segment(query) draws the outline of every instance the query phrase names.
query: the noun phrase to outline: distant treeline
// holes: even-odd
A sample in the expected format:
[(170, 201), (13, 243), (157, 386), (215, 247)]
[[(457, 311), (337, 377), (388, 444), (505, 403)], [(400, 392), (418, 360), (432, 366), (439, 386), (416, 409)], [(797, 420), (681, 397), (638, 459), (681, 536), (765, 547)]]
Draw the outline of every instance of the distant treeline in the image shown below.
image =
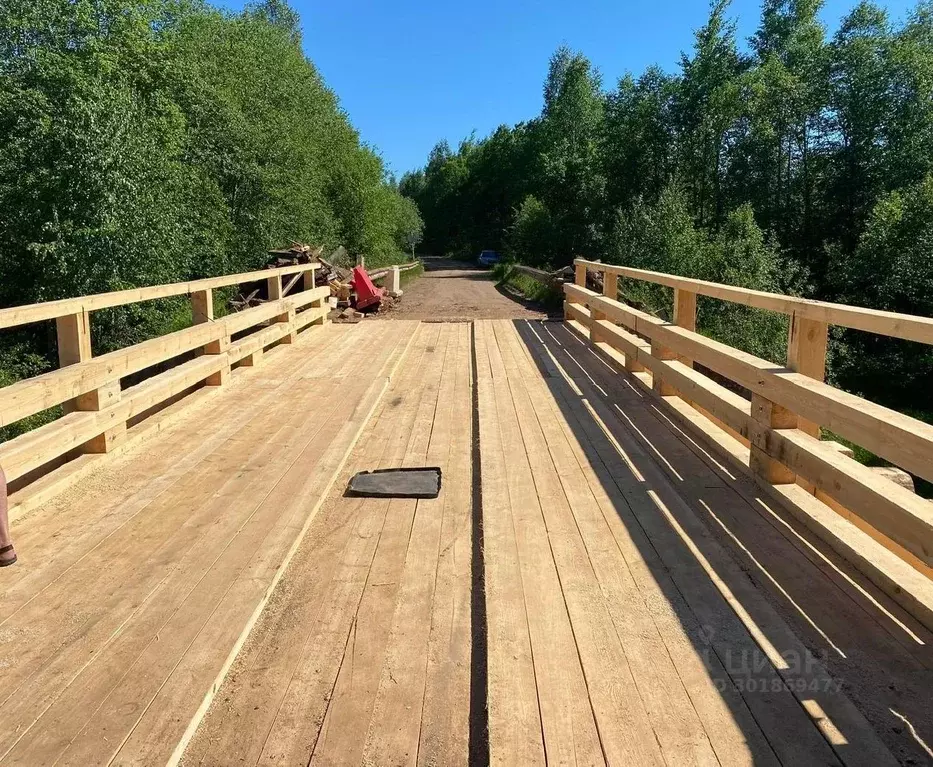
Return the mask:
[[(422, 226), (415, 204), (398, 193), (381, 160), (360, 138), (312, 63), (302, 53), (298, 17), (282, 0), (266, 0), (238, 13), (225, 12), (197, 0), (5, 0), (0, 3), (0, 307), (254, 269), (265, 263), (267, 250), (296, 240), (365, 254), (373, 264), (398, 262)], [(135, 341), (183, 323), (184, 303), (167, 301), (100, 313), (93, 327), (96, 353)], [(43, 327), (32, 333), (0, 335), (0, 386), (49, 366), (55, 360), (54, 333)]]
[[(725, 0), (718, 0), (675, 74), (653, 67), (638, 76), (626, 75), (609, 91), (584, 55), (560, 48), (550, 62), (541, 116), (481, 139), (469, 138), (454, 152), (444, 141), (434, 148), (423, 171), (405, 175), (399, 188), (417, 202), (425, 221), (425, 249), (464, 254), (492, 247), (531, 265), (562, 266), (575, 255), (735, 284), (933, 317), (933, 2), (920, 3), (904, 24), (893, 25), (882, 7), (863, 1), (846, 16), (832, 38), (819, 20), (820, 0), (766, 0), (758, 32), (741, 47)], [(875, 400), (925, 415), (933, 382), (933, 351), (928, 347), (851, 333), (834, 336), (829, 371), (835, 382)], [(699, 322), (704, 332), (782, 363), (785, 325), (782, 319), (701, 299)], [(625, 284), (623, 290), (662, 314), (670, 309), (669, 296)]]

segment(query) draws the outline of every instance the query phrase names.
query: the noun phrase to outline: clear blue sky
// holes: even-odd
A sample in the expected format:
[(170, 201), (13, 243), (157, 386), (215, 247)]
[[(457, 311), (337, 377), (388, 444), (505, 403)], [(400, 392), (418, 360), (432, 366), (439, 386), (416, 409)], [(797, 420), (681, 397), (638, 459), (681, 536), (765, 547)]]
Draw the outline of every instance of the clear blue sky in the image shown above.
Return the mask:
[[(673, 72), (681, 51), (691, 48), (693, 31), (704, 23), (708, 14), (707, 0), (461, 0), (290, 0), (302, 18), (305, 49), (337, 96), (364, 140), (379, 150), (389, 168), (398, 174), (422, 166), (433, 144), (445, 137), (453, 147), (473, 130), (483, 137), (502, 124), (512, 124), (538, 115), (542, 103), (542, 87), (550, 56), (561, 43), (583, 52), (601, 71), (605, 85), (612, 86), (627, 70), (637, 74), (654, 62)], [(734, 0), (732, 10), (743, 42), (758, 27), (761, 0)], [(841, 18), (858, 0), (826, 0), (823, 16), (831, 35)], [(893, 19), (902, 19), (915, 4), (914, 0), (883, 0)]]

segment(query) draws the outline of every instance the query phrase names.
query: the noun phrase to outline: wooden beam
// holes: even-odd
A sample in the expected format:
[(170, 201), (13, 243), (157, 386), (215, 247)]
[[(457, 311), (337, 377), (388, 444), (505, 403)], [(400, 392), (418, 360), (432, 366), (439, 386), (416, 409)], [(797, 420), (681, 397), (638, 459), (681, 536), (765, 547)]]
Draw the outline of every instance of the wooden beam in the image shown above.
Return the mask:
[(835, 449), (798, 429), (777, 431), (772, 434), (768, 446), (769, 454), (809, 481), (815, 488), (910, 552), (928, 566), (933, 564), (933, 503), (881, 476)]
[[(674, 305), (673, 318), (674, 324), (691, 331), (696, 331), (697, 294), (691, 291), (678, 288), (674, 288)], [(692, 367), (693, 361), (689, 358), (681, 355), (679, 359), (685, 364)]]
[[(882, 477), (800, 430), (786, 427), (793, 417), (781, 423), (781, 428), (757, 429), (758, 444), (778, 465), (779, 478), (786, 481), (795, 473), (798, 483), (803, 479), (894, 542), (926, 566), (933, 562), (933, 504)], [(621, 328), (601, 322), (601, 337), (628, 355), (635, 354), (655, 372), (660, 369), (681, 393), (704, 415), (715, 418), (738, 439), (747, 436), (755, 429), (749, 427), (750, 405), (739, 396), (679, 362), (661, 362), (651, 357), (646, 350), (646, 342)], [(762, 465), (774, 467), (758, 455)], [(786, 473), (781, 472), (780, 465), (786, 466)]]
[(795, 415), (755, 394), (756, 420), (751, 423), (752, 411), (748, 403), (739, 396), (678, 361), (662, 361), (650, 354), (647, 342), (608, 321), (600, 321), (595, 327), (599, 327), (601, 341), (597, 346), (610, 345), (643, 361), (655, 377), (663, 376), (706, 417), (712, 417), (738, 438), (752, 437), (750, 464), (757, 473), (770, 482), (779, 484), (801, 479), (894, 542), (925, 566), (933, 565), (933, 504), (926, 500), (878, 475), (800, 429), (793, 427)]
[(747, 400), (686, 365), (681, 360), (663, 360), (652, 356), (649, 343), (622, 328), (607, 321), (598, 322), (603, 342), (621, 351), (627, 360), (636, 360), (651, 372), (653, 376), (663, 377), (684, 397), (697, 406), (701, 406), (734, 431), (746, 438), (749, 432), (750, 406)]
[[(787, 367), (806, 376), (822, 382), (825, 377), (825, 366), (828, 336), (828, 327), (826, 323), (804, 318), (792, 313), (789, 320), (787, 351)], [(801, 418), (799, 428), (814, 437), (819, 437), (820, 425), (816, 422)]]
[(74, 365), (15, 383), (4, 388), (4, 396), (0, 400), (0, 425), (6, 425), (93, 390), (103, 385), (204, 345), (224, 334), (224, 324), (220, 322), (195, 326), (163, 336)]
[[(90, 360), (92, 356), (92, 347), (90, 329), (90, 320), (88, 312), (84, 311), (78, 313), (56, 318), (56, 328), (59, 363), (59, 367), (63, 368)], [(74, 412), (79, 409), (74, 399), (63, 402), (63, 408), (66, 413)]]
[[(675, 388), (665, 381), (660, 368), (656, 368), (653, 374), (653, 388), (655, 392), (661, 396), (668, 396), (678, 394)], [(677, 355), (670, 349), (652, 341), (650, 347), (651, 357), (658, 360), (667, 361), (677, 359)]]
[(589, 328), (591, 324), (591, 317), (590, 310), (583, 306), (577, 304), (567, 303), (565, 306), (565, 311), (569, 318), (576, 320), (586, 327)]
[(0, 445), (0, 462), (10, 479), (16, 479), (72, 450), (76, 449), (119, 425), (203, 381), (218, 369), (223, 360), (219, 357), (203, 356), (185, 363), (118, 393), (112, 385), (105, 396), (99, 396), (96, 404), (85, 400), (84, 405), (98, 404), (99, 408), (76, 411)]
[(750, 440), (750, 467), (755, 474), (772, 484), (784, 484), (796, 482), (796, 474), (779, 461), (771, 457), (769, 449), (773, 429), (795, 429), (797, 425), (797, 415), (788, 410), (766, 399), (757, 393), (753, 393), (751, 405)]
[(578, 286), (586, 287), (586, 276), (587, 270), (586, 265), (581, 264), (577, 263), (575, 267), (575, 284), (580, 285)]
[(261, 354), (266, 347), (277, 344), (289, 330), (285, 325), (277, 323), (231, 343), (228, 349), (228, 356), (231, 363), (244, 360), (259, 351), (260, 355), (257, 360), (261, 359)]
[(330, 308), (326, 304), (322, 306), (313, 305), (309, 308), (297, 314), (295, 320), (295, 329), (299, 330), (309, 325), (322, 325), (326, 323)]
[(190, 297), (192, 312), (192, 324), (200, 324), (213, 321), (214, 317), (213, 294), (212, 288), (193, 292)]
[(682, 426), (694, 437), (714, 446), (718, 454), (726, 459), (730, 466), (755, 478), (767, 495), (787, 510), (840, 555), (864, 574), (878, 587), (929, 629), (933, 630), (933, 585), (930, 580), (890, 550), (870, 538), (865, 532), (796, 484), (773, 485), (752, 474), (747, 462), (749, 452), (731, 437), (717, 428), (693, 408), (678, 398), (665, 398), (664, 404)]
[(283, 296), (288, 295), (288, 294), (299, 280), (305, 275), (311, 274), (313, 278), (313, 272), (305, 272), (304, 275), (300, 273), (293, 276), (284, 287), (282, 292)]
[(327, 287), (297, 294), (281, 301), (265, 304), (233, 314), (211, 323), (204, 323), (54, 371), (4, 387), (4, 395), (0, 402), (0, 426), (6, 425), (91, 391), (102, 385), (224, 338), (294, 310), (296, 305), (304, 306), (320, 297), (317, 292), (330, 293)]

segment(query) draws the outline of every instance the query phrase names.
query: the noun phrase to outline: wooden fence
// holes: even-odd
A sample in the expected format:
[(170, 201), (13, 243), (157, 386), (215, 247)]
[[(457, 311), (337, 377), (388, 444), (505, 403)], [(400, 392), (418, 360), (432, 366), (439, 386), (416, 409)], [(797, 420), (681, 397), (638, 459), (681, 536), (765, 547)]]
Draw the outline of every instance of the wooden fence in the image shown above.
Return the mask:
[[(918, 590), (930, 596), (933, 555), (933, 504), (840, 452), (836, 443), (819, 440), (820, 425), (927, 481), (933, 481), (933, 426), (838, 389), (824, 382), (828, 326), (835, 325), (933, 345), (933, 319), (790, 297), (648, 271), (576, 259), (574, 284), (565, 284), (565, 316), (603, 354), (664, 401), (680, 422), (718, 446), (800, 519), (893, 596), (933, 626), (933, 600), (921, 606), (913, 596)], [(790, 317), (786, 365), (779, 365), (720, 343), (696, 332), (697, 295), (782, 313)], [(618, 301), (619, 276), (673, 288), (673, 322), (667, 322)], [(695, 363), (733, 382), (750, 394), (749, 400), (695, 369)], [(603, 294), (586, 288), (587, 270), (603, 274)], [(882, 545), (865, 548), (865, 533)], [(914, 590), (901, 588), (918, 575)]]
[[(15, 307), (0, 310), (0, 330), (48, 320), (56, 321), (60, 369), (19, 381), (0, 390), (0, 427), (62, 404), (65, 416), (0, 445), (0, 464), (13, 486), (37, 478), (71, 457), (113, 452), (127, 441), (128, 431), (165, 404), (201, 386), (220, 387), (226, 383), (233, 365), (254, 366), (260, 363), (264, 350), (275, 344), (292, 342), (300, 329), (327, 322), (329, 287), (314, 287), (314, 273), (319, 264), (306, 264)], [(193, 323), (191, 327), (95, 357), (91, 345), (92, 313), (97, 310), (179, 295), (190, 295)], [(212, 289), (255, 281), (267, 281), (269, 301), (261, 305), (215, 319)], [(127, 387), (124, 379), (154, 367), (157, 373)]]
[(374, 280), (378, 280), (387, 276), (392, 271), (397, 269), (399, 273), (403, 273), (415, 268), (421, 266), (422, 261), (414, 261), (407, 264), (395, 265), (375, 270), (369, 273), (370, 278)]

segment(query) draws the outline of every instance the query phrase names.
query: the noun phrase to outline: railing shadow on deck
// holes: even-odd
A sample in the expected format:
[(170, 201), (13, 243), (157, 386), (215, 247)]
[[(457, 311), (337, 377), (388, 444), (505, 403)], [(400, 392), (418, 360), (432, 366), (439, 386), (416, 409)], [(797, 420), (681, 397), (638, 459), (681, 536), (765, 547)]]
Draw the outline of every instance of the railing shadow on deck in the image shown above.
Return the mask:
[[(739, 728), (756, 763), (791, 763), (807, 740), (824, 752), (827, 742), (842, 762), (871, 763), (870, 753), (885, 744), (900, 761), (923, 763), (931, 759), (923, 744), (933, 742), (933, 723), (929, 715), (929, 690), (933, 688), (932, 634), (830, 549), (758, 492), (754, 484), (715, 466), (715, 459), (667, 418), (661, 404), (607, 364), (584, 339), (563, 323), (515, 321), (518, 333), (650, 573), (666, 599)], [(743, 524), (721, 512), (723, 494), (731, 494), (728, 503), (755, 523)], [(787, 691), (795, 695), (799, 705), (788, 706)], [(864, 726), (864, 715), (882, 740)]]

